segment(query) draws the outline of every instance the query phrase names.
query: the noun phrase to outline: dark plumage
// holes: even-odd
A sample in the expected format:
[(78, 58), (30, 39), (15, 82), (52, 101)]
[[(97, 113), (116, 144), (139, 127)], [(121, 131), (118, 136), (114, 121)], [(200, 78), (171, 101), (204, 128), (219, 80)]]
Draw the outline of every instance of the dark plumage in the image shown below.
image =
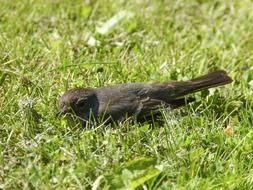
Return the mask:
[(98, 89), (84, 88), (80, 88), (72, 89), (64, 93), (60, 101), (59, 112), (61, 115), (72, 114), (76, 115), (80, 120), (81, 123), (84, 127), (87, 121), (103, 121), (108, 124), (114, 121), (122, 121), (128, 117), (135, 116), (139, 119), (142, 119), (148, 116), (152, 113), (158, 113), (161, 107), (176, 108), (194, 100), (191, 98), (185, 98), (184, 96), (191, 93), (205, 89), (227, 84), (232, 82), (232, 79), (228, 76), (226, 72), (222, 70), (218, 70), (197, 78), (187, 81), (175, 81), (152, 83), (151, 84), (137, 83), (122, 84), (113, 86), (97, 88)]

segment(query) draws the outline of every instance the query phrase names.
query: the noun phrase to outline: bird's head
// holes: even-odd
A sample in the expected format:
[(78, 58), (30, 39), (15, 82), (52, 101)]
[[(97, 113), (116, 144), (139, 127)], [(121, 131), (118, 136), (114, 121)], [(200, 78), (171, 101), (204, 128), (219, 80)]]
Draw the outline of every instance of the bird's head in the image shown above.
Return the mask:
[(76, 88), (74, 89), (69, 90), (62, 95), (59, 105), (59, 111), (56, 115), (63, 116), (71, 116), (75, 115), (76, 116), (80, 119), (81, 123), (83, 123), (90, 120), (92, 116), (93, 117), (97, 118), (99, 103), (95, 91), (91, 89), (80, 88)]

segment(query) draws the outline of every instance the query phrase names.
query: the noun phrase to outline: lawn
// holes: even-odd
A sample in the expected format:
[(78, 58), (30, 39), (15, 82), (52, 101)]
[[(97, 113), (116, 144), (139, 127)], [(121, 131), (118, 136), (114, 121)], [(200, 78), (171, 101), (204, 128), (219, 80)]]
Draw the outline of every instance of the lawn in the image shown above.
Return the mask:
[[(166, 189), (253, 189), (253, 90), (253, 5), (251, 0), (220, 0), (170, 0), (158, 1), (140, 0), (136, 1), (120, 0), (53, 0), (1, 0), (0, 13), (0, 189)], [(59, 99), (66, 90), (75, 87), (96, 87), (129, 82), (148, 82), (172, 80), (186, 80), (217, 69), (225, 69), (233, 79), (233, 83), (226, 86), (195, 94), (196, 102), (183, 108), (171, 111), (162, 111), (164, 123), (142, 124), (123, 123), (118, 126), (101, 126), (88, 129), (68, 124), (65, 120), (56, 117)]]

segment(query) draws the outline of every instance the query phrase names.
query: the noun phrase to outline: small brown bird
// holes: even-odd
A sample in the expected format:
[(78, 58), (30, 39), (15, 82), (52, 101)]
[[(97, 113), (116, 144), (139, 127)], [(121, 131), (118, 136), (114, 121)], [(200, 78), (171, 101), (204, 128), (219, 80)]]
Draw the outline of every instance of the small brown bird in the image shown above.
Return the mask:
[(128, 117), (135, 117), (140, 120), (153, 114), (159, 113), (161, 108), (168, 108), (173, 109), (184, 105), (194, 100), (194, 98), (185, 98), (184, 96), (194, 92), (231, 83), (232, 79), (228, 76), (226, 72), (222, 70), (218, 70), (202, 76), (188, 81), (176, 81), (160, 82), (148, 84), (140, 83), (133, 83), (116, 85), (107, 87), (103, 87), (94, 89), (90, 88), (77, 88), (69, 90), (65, 93), (63, 95), (60, 101), (58, 115), (73, 115), (79, 118), (81, 125), (86, 126), (87, 121), (103, 121), (107, 124), (124, 120)]

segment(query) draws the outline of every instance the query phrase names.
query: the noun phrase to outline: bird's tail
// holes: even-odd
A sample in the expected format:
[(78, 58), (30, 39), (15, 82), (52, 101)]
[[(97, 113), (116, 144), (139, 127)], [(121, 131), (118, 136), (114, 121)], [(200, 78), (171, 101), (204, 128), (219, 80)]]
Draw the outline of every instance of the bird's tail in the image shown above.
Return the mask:
[(232, 82), (232, 79), (227, 75), (226, 71), (222, 70), (219, 70), (215, 71), (188, 81), (189, 85), (189, 91), (190, 93), (206, 89), (223, 85), (228, 84)]
[(233, 81), (232, 80), (227, 74), (224, 70), (216, 70), (218, 71), (211, 72), (207, 74), (188, 81), (179, 81), (169, 82), (167, 83), (165, 88), (166, 88), (171, 92), (175, 91), (173, 92), (175, 93), (169, 93), (169, 99), (178, 99), (188, 94), (207, 89), (214, 87), (220, 86), (231, 83)]

